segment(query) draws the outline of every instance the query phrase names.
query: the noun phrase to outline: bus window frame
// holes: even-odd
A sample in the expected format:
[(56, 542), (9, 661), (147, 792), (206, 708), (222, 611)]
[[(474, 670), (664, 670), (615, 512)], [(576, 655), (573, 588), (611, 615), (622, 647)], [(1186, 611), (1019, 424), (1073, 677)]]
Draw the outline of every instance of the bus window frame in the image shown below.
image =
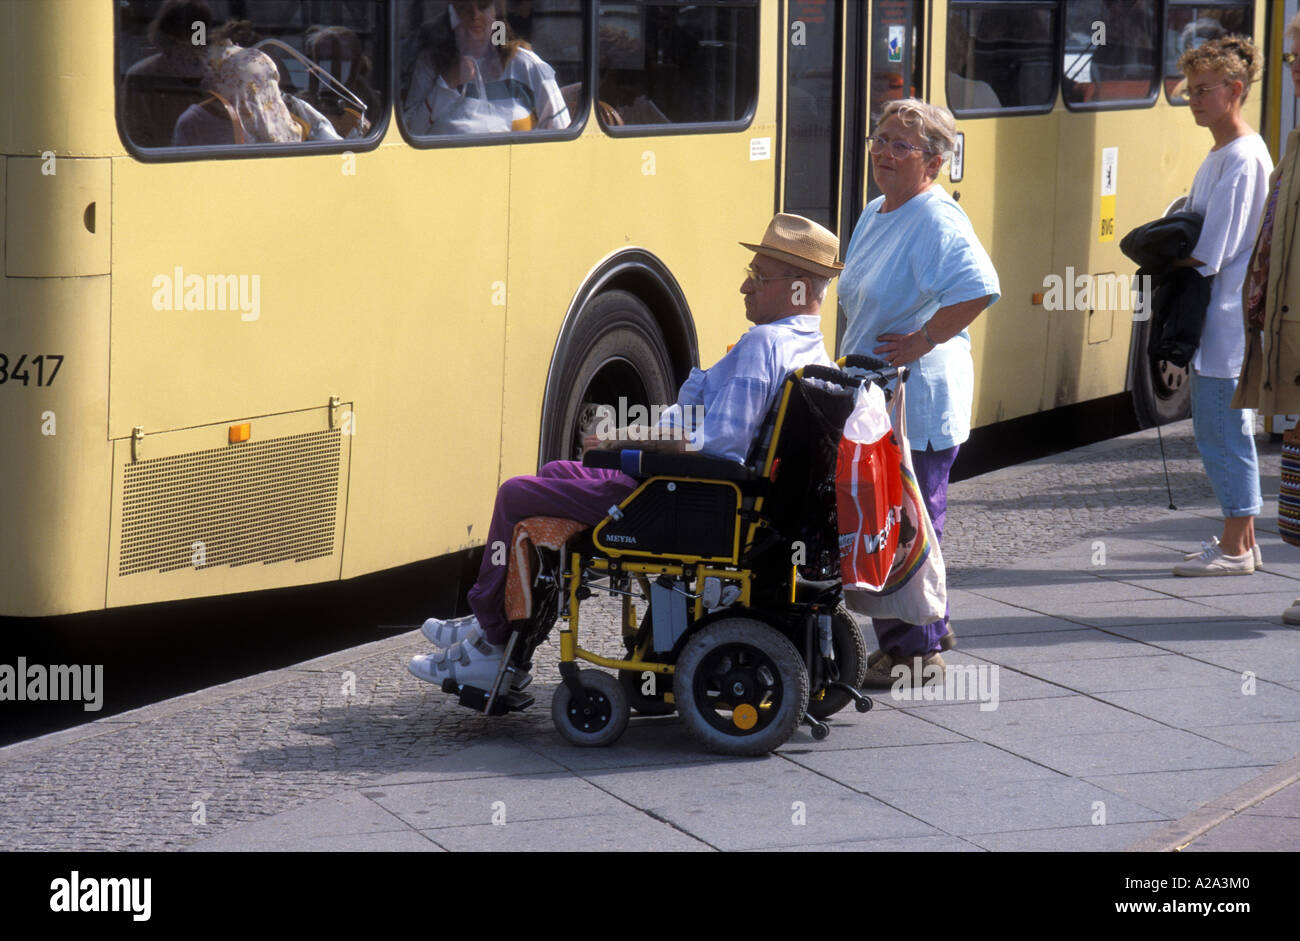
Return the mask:
[[(1165, 40), (1168, 29), (1168, 12), (1175, 7), (1198, 6), (1220, 6), (1245, 8), (1249, 14), (1248, 19), (1251, 24), (1251, 38), (1266, 55), (1267, 51), (1254, 36), (1254, 25), (1256, 14), (1256, 0), (1211, 0), (1207, 3), (1202, 0), (1165, 0), (1165, 17), (1161, 33), (1161, 65), (1160, 86), (1166, 103), (1174, 107), (1189, 107), (1190, 99), (1177, 100), (1170, 95), (1166, 85), (1166, 80), (1175, 76), (1169, 74), (1171, 70), (1176, 71), (1177, 62), (1169, 63), (1166, 59), (1167, 50)], [(1264, 75), (1261, 71), (1260, 84), (1264, 79)]]
[[(1033, 9), (1051, 9), (1056, 17), (1056, 26), (1053, 37), (1054, 61), (1063, 60), (1063, 25), (1064, 20), (1062, 0), (951, 0), (946, 11), (949, 18), (955, 10), (987, 8), (995, 5)], [(1045, 104), (1041, 105), (1002, 107), (994, 109), (961, 109), (949, 108), (955, 119), (964, 120), (987, 118), (1028, 116), (1048, 114), (1055, 110), (1058, 101), (1061, 97), (1061, 68), (1054, 68), (1051, 73), (1052, 91)], [(945, 49), (943, 61), (943, 76), (946, 100), (948, 67), (947, 54)], [(945, 24), (945, 32), (948, 28), (949, 19)]]
[[(626, 126), (608, 125), (596, 115), (596, 124), (610, 138), (638, 138), (695, 134), (737, 133), (750, 129), (757, 113), (762, 77), (761, 53), (754, 56), (754, 94), (747, 109), (741, 118), (723, 122), (674, 122), (666, 124), (646, 124)], [(755, 15), (756, 49), (763, 50), (763, 0), (716, 0), (708, 6), (752, 9)], [(595, 89), (598, 80), (599, 6), (602, 0), (594, 0), (589, 9), (593, 10), (590, 25), (595, 36), (592, 48), (591, 72), (594, 78), (590, 88)], [(650, 0), (658, 6), (691, 6), (690, 0)], [(587, 112), (595, 112), (589, 106)]]
[(1135, 110), (1153, 108), (1160, 97), (1165, 81), (1164, 49), (1167, 24), (1167, 11), (1171, 0), (1156, 0), (1159, 4), (1155, 25), (1158, 34), (1154, 37), (1160, 50), (1155, 63), (1156, 75), (1152, 90), (1145, 98), (1114, 99), (1100, 102), (1072, 102), (1064, 95), (1065, 43), (1067, 34), (1066, 13), (1067, 6), (1063, 5), (1059, 24), (1061, 53), (1060, 60), (1060, 74), (1058, 84), (1061, 99), (1067, 111), (1084, 113), (1117, 110)]
[(402, 120), (400, 103), (396, 100), (400, 79), (400, 63), (398, 59), (400, 40), (397, 34), (397, 16), (392, 16), (392, 27), (390, 41), (390, 81), (393, 91), (390, 108), (394, 118), (393, 123), (406, 143), (414, 149), (430, 150), (479, 146), (516, 145), (528, 142), (542, 143), (577, 139), (585, 130), (588, 116), (591, 112), (593, 77), (596, 70), (595, 63), (597, 32), (594, 28), (596, 0), (584, 0), (582, 13), (584, 34), (582, 46), (587, 59), (584, 70), (583, 106), (581, 119), (570, 115), (570, 124), (565, 128), (487, 133), (440, 135), (413, 135)]
[(386, 35), (390, 62), (387, 77), (390, 84), (384, 91), (387, 105), (381, 120), (375, 122), (365, 137), (344, 139), (337, 141), (307, 141), (284, 143), (263, 143), (220, 145), (174, 146), (142, 148), (131, 139), (125, 128), (122, 96), (125, 89), (125, 70), (120, 76), (116, 74), (121, 58), (121, 30), (115, 16), (113, 33), (114, 47), (114, 116), (119, 138), (130, 156), (144, 163), (177, 163), (200, 160), (239, 159), (293, 155), (305, 156), (348, 152), (363, 153), (374, 151), (383, 143), (394, 109), (392, 99), (395, 75), (391, 54), (395, 46), (396, 17), (392, 15), (393, 4), (379, 0), (375, 4), (382, 18), (377, 35)]

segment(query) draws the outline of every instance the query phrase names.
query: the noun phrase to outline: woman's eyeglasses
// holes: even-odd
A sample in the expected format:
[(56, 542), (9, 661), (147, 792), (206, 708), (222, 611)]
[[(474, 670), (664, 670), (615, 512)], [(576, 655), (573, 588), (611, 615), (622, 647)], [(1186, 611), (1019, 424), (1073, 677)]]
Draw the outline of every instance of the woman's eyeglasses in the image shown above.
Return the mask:
[(1295, 63), (1298, 58), (1300, 58), (1296, 53), (1290, 52), (1281, 54), (1281, 59), (1284, 64), (1289, 66)]
[(918, 152), (926, 154), (932, 154), (930, 150), (912, 145), (902, 140), (891, 140), (875, 136), (869, 136), (865, 139), (869, 143), (870, 152), (874, 154), (883, 154), (887, 146), (893, 157), (898, 160), (906, 159), (913, 152)]

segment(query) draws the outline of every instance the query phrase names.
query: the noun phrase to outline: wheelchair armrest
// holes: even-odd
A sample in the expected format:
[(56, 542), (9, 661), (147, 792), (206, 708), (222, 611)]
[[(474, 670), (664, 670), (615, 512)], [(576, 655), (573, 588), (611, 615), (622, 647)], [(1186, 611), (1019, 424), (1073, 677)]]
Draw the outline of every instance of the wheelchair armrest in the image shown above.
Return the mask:
[(619, 451), (587, 451), (583, 459), (583, 466), (619, 470), (632, 477), (643, 478), (662, 475), (739, 481), (752, 479), (753, 474), (745, 464), (711, 456), (698, 452), (669, 453), (649, 452), (632, 449), (624, 449)]

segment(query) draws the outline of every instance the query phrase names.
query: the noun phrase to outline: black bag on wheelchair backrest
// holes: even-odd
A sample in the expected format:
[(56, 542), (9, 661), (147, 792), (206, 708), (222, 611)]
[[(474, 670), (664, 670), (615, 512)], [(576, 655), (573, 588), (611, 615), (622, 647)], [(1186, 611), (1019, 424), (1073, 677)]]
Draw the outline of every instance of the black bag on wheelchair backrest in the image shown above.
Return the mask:
[[(764, 503), (763, 512), (782, 539), (775, 550), (793, 557), (792, 543), (803, 542), (806, 564), (801, 567), (801, 576), (812, 579), (836, 578), (839, 572), (837, 519), (835, 505), (834, 477), (839, 443), (844, 425), (853, 408), (854, 390), (795, 378), (778, 440), (774, 443), (777, 463), (769, 497)], [(755, 459), (766, 455), (766, 449), (756, 449)]]

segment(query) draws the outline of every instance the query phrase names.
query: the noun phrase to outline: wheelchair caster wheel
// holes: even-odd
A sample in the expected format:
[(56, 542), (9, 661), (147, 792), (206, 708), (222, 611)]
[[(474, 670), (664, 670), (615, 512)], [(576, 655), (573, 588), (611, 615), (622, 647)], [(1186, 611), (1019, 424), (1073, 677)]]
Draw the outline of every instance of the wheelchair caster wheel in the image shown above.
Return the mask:
[(864, 696), (856, 702), (856, 708), (859, 713), (865, 713), (871, 711), (874, 704), (870, 698)]
[(827, 724), (813, 718), (810, 715), (805, 717), (804, 721), (811, 727), (811, 734), (814, 740), (819, 741), (825, 740), (830, 735), (830, 729)]
[(575, 696), (567, 683), (562, 683), (556, 690), (552, 700), (552, 719), (560, 735), (572, 744), (587, 747), (596, 747), (609, 745), (620, 737), (627, 727), (630, 711), (627, 696), (619, 682), (612, 675), (596, 670), (583, 670), (578, 673), (578, 682), (581, 686), (582, 697)]

